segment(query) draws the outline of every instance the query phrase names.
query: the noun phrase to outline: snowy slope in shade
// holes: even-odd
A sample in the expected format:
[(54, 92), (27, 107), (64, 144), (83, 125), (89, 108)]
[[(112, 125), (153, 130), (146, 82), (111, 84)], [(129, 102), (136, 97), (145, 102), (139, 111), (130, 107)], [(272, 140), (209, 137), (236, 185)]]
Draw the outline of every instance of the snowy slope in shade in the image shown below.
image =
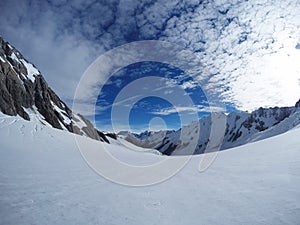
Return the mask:
[[(112, 183), (97, 175), (90, 169), (82, 158), (75, 142), (73, 134), (41, 125), (33, 121), (25, 121), (18, 117), (0, 116), (0, 224), (131, 224), (187, 224), (191, 225), (196, 224), (215, 225), (222, 224), (265, 225), (298, 224), (300, 220), (300, 139), (300, 129), (295, 129), (281, 135), (258, 142), (252, 143), (219, 153), (215, 163), (206, 171), (200, 174), (197, 170), (202, 155), (194, 156), (185, 168), (172, 178), (160, 184), (142, 188), (131, 188)], [(115, 143), (109, 144), (103, 143), (84, 137), (79, 136), (92, 145), (99, 146), (99, 150), (108, 147), (112, 152), (130, 160), (150, 162), (158, 157), (166, 157), (153, 154), (128, 151)]]

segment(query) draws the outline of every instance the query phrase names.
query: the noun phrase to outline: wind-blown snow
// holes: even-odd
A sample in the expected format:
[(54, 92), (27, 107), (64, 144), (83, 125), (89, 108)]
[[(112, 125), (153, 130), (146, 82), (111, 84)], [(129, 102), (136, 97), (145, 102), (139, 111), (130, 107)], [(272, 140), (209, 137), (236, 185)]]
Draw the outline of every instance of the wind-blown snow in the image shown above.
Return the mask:
[[(300, 129), (295, 129), (279, 136), (226, 151), (220, 152), (215, 162), (207, 171), (200, 174), (197, 170), (201, 156), (193, 156), (188, 165), (180, 172), (172, 178), (160, 184), (142, 188), (134, 188), (122, 186), (112, 183), (97, 175), (87, 165), (81, 156), (74, 139), (74, 135), (64, 131), (53, 129), (31, 121), (25, 121), (18, 117), (0, 115), (0, 224), (143, 224), (203, 224), (207, 225), (230, 224), (258, 225), (267, 224), (277, 225), (286, 224), (296, 225), (300, 220), (300, 138)], [(98, 147), (100, 152), (105, 147), (115, 154), (134, 161), (143, 160), (147, 162), (159, 157), (167, 157), (153, 154), (129, 151), (114, 142), (110, 145), (79, 136), (90, 145)]]

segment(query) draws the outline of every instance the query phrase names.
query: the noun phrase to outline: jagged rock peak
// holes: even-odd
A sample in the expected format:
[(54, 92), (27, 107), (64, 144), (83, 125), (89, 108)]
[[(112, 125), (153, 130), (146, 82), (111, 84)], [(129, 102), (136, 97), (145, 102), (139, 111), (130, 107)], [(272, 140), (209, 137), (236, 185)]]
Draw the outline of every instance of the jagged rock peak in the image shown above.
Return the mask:
[(26, 60), (18, 50), (0, 37), (0, 111), (5, 114), (14, 116), (18, 115), (26, 120), (36, 119), (42, 123), (58, 129), (62, 129), (74, 133), (87, 136), (94, 139), (102, 141), (109, 142), (105, 135), (101, 132), (94, 128), (93, 124), (80, 115), (75, 115), (72, 111), (48, 85), (41, 73), (36, 67), (35, 65)]

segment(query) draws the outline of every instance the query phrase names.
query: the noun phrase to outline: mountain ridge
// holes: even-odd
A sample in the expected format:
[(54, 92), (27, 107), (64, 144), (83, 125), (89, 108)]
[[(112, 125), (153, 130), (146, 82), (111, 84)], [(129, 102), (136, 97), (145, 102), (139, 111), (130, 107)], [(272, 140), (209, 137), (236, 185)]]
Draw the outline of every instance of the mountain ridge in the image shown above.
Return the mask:
[[(37, 69), (35, 65), (26, 60), (18, 50), (0, 37), (0, 111), (8, 115), (14, 116), (18, 115), (26, 120), (36, 120), (45, 125), (77, 134), (89, 137), (96, 140), (109, 143), (108, 136), (114, 139), (120, 137), (140, 147), (149, 148), (153, 148), (167, 155), (180, 155), (191, 154), (191, 150), (187, 149), (190, 143), (197, 141), (194, 154), (200, 154), (204, 153), (211, 142), (210, 137), (211, 125), (211, 116), (202, 117), (199, 121), (200, 131), (197, 123), (192, 123), (183, 127), (178, 130), (168, 130), (156, 132), (146, 131), (139, 134), (132, 133), (128, 131), (122, 132), (117, 135), (113, 134), (105, 134), (94, 127), (92, 123), (83, 116), (79, 114), (74, 114), (71, 110), (48, 85), (41, 72)], [(226, 128), (224, 137), (222, 143), (218, 143), (222, 150), (234, 147), (273, 136), (287, 131), (300, 124), (300, 99), (293, 107), (284, 107), (260, 108), (250, 113), (241, 111), (228, 114), (219, 114), (220, 119), (226, 117)]]
[(101, 141), (109, 142), (104, 133), (96, 129), (92, 123), (79, 114), (74, 114), (72, 111), (48, 85), (41, 72), (37, 69), (35, 65), (26, 60), (20, 52), (1, 37), (0, 38), (0, 111), (8, 115), (14, 116), (18, 115), (26, 120), (30, 120), (35, 119), (45, 125), (48, 125), (58, 129), (65, 130), (77, 134), (87, 136), (93, 139)]
[[(221, 117), (226, 117), (226, 128), (224, 137), (220, 145), (220, 149), (223, 150), (242, 145), (247, 143), (264, 139), (283, 133), (295, 127), (300, 124), (300, 99), (293, 107), (279, 107), (263, 108), (261, 107), (250, 113), (241, 111), (237, 112), (232, 112), (227, 115), (223, 114), (220, 114)], [(184, 155), (190, 153), (190, 150), (185, 149), (193, 138), (198, 138), (198, 142), (194, 152), (194, 154), (201, 154), (205, 152), (209, 142), (210, 142), (211, 120), (211, 116), (206, 116), (199, 119), (200, 132), (198, 129), (198, 123), (192, 123), (183, 127), (176, 131), (159, 131), (153, 132), (149, 131), (145, 131), (140, 134), (138, 134), (127, 132), (118, 132), (120, 137), (128, 141), (141, 147), (152, 147), (164, 154), (171, 155)], [(155, 142), (152, 141), (154, 138)]]

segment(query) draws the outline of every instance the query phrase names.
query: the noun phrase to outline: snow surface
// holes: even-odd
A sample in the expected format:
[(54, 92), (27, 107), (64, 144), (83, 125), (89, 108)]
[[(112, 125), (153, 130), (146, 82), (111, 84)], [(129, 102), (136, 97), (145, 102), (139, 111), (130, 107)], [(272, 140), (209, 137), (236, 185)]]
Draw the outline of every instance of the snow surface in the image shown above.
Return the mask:
[(33, 121), (35, 123), (40, 123), (49, 127), (52, 128), (52, 125), (48, 123), (45, 119), (43, 115), (40, 114), (36, 106), (34, 105), (33, 104), (32, 108), (27, 108), (23, 107), (24, 111), (29, 115), (30, 119), (30, 121)]
[(40, 74), (38, 70), (30, 63), (26, 62), (26, 60), (22, 59), (20, 59), (20, 60), (26, 68), (27, 70), (27, 74), (28, 72), (27, 76), (34, 84), (35, 80), (35, 76), (33, 75), (37, 75)]
[(0, 55), (0, 59), (2, 62), (6, 62), (5, 61)]
[[(294, 129), (284, 134), (261, 141), (252, 143), (219, 153), (217, 159), (206, 172), (199, 173), (197, 169), (202, 155), (193, 156), (191, 160), (186, 167), (170, 179), (157, 185), (139, 188), (123, 186), (111, 182), (94, 173), (82, 158), (75, 141), (74, 134), (56, 129), (50, 128), (34, 121), (26, 121), (18, 117), (13, 117), (0, 114), (0, 224), (131, 224), (190, 224), (202, 224), (209, 225), (228, 224), (232, 225), (239, 224), (248, 225), (261, 224), (299, 224), (300, 218), (300, 138), (300, 129)], [(77, 136), (91, 146), (98, 147), (100, 151), (106, 148), (114, 154), (132, 161), (139, 161), (149, 162), (167, 156), (161, 156), (147, 152), (129, 151), (115, 141), (111, 145), (80, 136)]]
[(82, 122), (82, 119), (78, 116), (75, 114), (72, 116), (74, 117), (73, 120), (74, 125), (80, 128), (81, 130), (83, 127), (87, 127), (87, 126), (83, 120)]
[(18, 58), (15, 54), (14, 52), (13, 52), (10, 57), (14, 60), (18, 62), (20, 62)]
[(10, 49), (14, 49), (13, 48), (10, 44), (6, 44), (8, 45)]
[[(72, 121), (64, 114), (66, 114), (65, 110), (62, 109), (58, 107), (55, 103), (51, 101), (51, 103), (55, 111), (56, 111), (61, 115), (63, 119), (66, 124), (70, 124)], [(61, 127), (65, 127), (64, 125)]]
[[(28, 62), (24, 59), (23, 58), (19, 59), (15, 53), (13, 51), (12, 54), (10, 55), (10, 59), (11, 58), (15, 61), (19, 63), (21, 63), (26, 67), (27, 73), (27, 78), (31, 80), (34, 84), (35, 80), (35, 75), (37, 75), (41, 73), (33, 66), (34, 65)], [(9, 61), (4, 61), (1, 57), (1, 61), (6, 62), (8, 62), (12, 68), (13, 68), (13, 67)], [(12, 47), (10, 45), (9, 46), (12, 50)], [(22, 75), (24, 76), (23, 73)]]

